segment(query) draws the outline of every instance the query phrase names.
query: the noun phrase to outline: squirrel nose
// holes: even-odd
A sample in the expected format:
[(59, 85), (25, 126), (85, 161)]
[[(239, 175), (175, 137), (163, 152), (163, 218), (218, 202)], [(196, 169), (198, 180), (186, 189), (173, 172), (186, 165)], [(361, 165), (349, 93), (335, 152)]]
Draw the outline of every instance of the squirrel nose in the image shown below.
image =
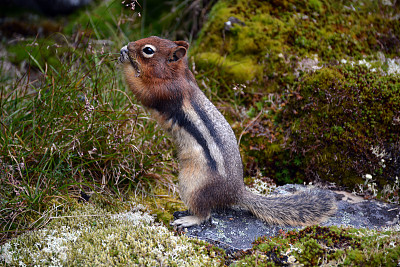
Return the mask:
[(123, 63), (129, 60), (128, 56), (128, 52), (127, 45), (125, 45), (125, 46), (121, 48), (120, 53), (119, 61), (122, 63)]
[(125, 46), (121, 48), (121, 53), (126, 52), (127, 52), (128, 48), (127, 50), (127, 45), (125, 45)]

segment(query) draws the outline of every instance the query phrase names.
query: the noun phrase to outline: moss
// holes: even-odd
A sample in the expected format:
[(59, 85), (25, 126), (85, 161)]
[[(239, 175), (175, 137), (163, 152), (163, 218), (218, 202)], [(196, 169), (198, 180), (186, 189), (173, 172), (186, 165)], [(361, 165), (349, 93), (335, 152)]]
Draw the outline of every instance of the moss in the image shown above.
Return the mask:
[(11, 265), (47, 265), (84, 266), (88, 265), (105, 266), (142, 266), (146, 265), (191, 266), (218, 266), (222, 259), (215, 254), (213, 259), (204, 247), (204, 243), (198, 244), (183, 236), (175, 236), (165, 227), (154, 222), (154, 218), (143, 210), (143, 206), (130, 202), (125, 202), (125, 211), (117, 213), (110, 212), (100, 207), (99, 202), (95, 201), (91, 204), (78, 204), (61, 216), (55, 216), (46, 228), (26, 233), (12, 240), (1, 246), (0, 255), (0, 263)]
[(385, 184), (393, 184), (398, 173), (398, 164), (390, 159), (398, 154), (396, 145), (400, 142), (396, 120), (397, 113), (400, 108), (400, 80), (398, 76), (382, 76), (377, 73), (370, 72), (365, 66), (346, 66), (325, 68), (304, 78), (297, 86), (299, 97), (290, 100), (287, 107), (285, 118), (290, 124), (293, 120), (293, 113), (296, 122), (291, 127), (293, 141), (291, 145), (293, 151), (303, 151), (305, 163), (305, 169), (312, 175), (318, 176), (319, 178), (352, 188), (359, 184), (363, 183), (363, 175), (372, 173), (381, 190)]
[(316, 88), (320, 88), (321, 90), (320, 94), (323, 94), (323, 90), (333, 87), (337, 84), (340, 84), (344, 82), (344, 78), (342, 74), (337, 69), (331, 68), (323, 68), (317, 72), (305, 77), (304, 79), (304, 83), (307, 84), (302, 91), (302, 97), (306, 98), (310, 96), (314, 93)]
[(164, 185), (156, 185), (151, 192), (155, 195), (147, 195), (145, 199), (144, 199), (152, 213), (156, 215), (157, 222), (161, 222), (165, 225), (169, 225), (174, 219), (173, 214), (177, 211), (181, 211), (187, 209), (183, 203), (179, 198), (178, 194), (168, 190), (168, 188)]
[(251, 58), (247, 57), (243, 58), (239, 61), (230, 60), (221, 56), (217, 53), (211, 52), (206, 52), (195, 55), (197, 66), (205, 68), (218, 68), (220, 72), (229, 77), (236, 80), (238, 82), (244, 82), (252, 80), (262, 74), (262, 68), (253, 62)]
[(323, 264), (330, 265), (348, 265), (352, 266), (356, 265), (371, 266), (383, 265), (388, 266), (397, 266), (400, 249), (395, 245), (398, 241), (400, 236), (396, 228), (381, 234), (379, 231), (369, 230), (346, 229), (334, 227), (311, 226), (299, 231), (293, 231), (287, 232), (281, 231), (279, 236), (273, 237), (262, 237), (255, 241), (252, 250), (238, 260), (235, 266), (279, 266), (294, 265), (315, 266)]
[[(289, 98), (305, 98), (314, 93), (315, 88), (321, 87), (320, 93), (324, 94), (323, 89), (345, 79), (344, 74), (334, 68), (325, 68), (311, 77), (309, 89), (302, 87), (302, 95), (297, 94), (298, 80), (306, 74), (324, 66), (337, 65), (342, 59), (357, 61), (367, 60), (371, 62), (377, 59), (384, 62), (398, 55), (399, 51), (395, 44), (399, 44), (400, 22), (390, 18), (398, 14), (399, 6), (391, 7), (368, 1), (361, 2), (297, 1), (246, 1), (242, 0), (232, 1), (221, 0), (217, 2), (210, 12), (208, 21), (190, 52), (193, 56), (200, 77), (206, 76), (205, 83), (218, 96), (217, 100), (232, 103), (231, 99), (244, 110), (226, 113), (228, 120), (236, 122), (234, 130), (241, 139), (241, 148), (245, 164), (249, 169), (246, 174), (255, 173), (260, 170), (265, 176), (272, 177), (279, 183), (312, 181), (316, 176), (308, 172), (309, 158), (304, 157), (301, 146), (291, 149), (291, 130), (302, 130), (303, 125), (297, 120), (289, 119), (292, 114), (283, 116)], [(347, 136), (346, 126), (339, 124), (332, 124), (324, 130), (324, 134), (333, 141), (338, 142)], [(324, 164), (336, 155), (329, 154), (321, 157), (314, 155), (315, 164)], [(231, 17), (235, 17), (245, 24), (234, 24), (233, 28), (227, 30), (224, 23)], [(237, 88), (236, 83), (244, 83), (248, 86), (239, 93), (233, 94), (231, 88)], [(372, 68), (388, 70), (389, 63), (375, 62)], [(326, 105), (324, 110), (319, 111), (319, 118), (327, 118), (330, 105)], [(362, 181), (359, 174), (351, 176), (349, 186)], [(344, 147), (332, 146), (329, 150), (336, 154)], [(322, 126), (311, 122), (306, 125), (314, 130)], [(239, 64), (241, 68), (233, 69), (231, 64)], [(380, 124), (375, 118), (373, 123), (376, 127)], [(362, 163), (353, 164), (368, 164), (365, 159)], [(386, 143), (396, 144), (387, 139)], [(295, 109), (289, 112), (300, 112)], [(357, 79), (356, 84), (363, 81)], [(309, 153), (311, 158), (313, 149)]]
[[(392, 31), (396, 32), (400, 30), (399, 23), (389, 19), (383, 15), (370, 12), (376, 8), (373, 3), (351, 3), (358, 11), (358, 16), (346, 10), (345, 3), (330, 3), (317, 0), (307, 1), (266, 2), (237, 0), (239, 1), (219, 1), (213, 8), (209, 16), (208, 22), (205, 26), (196, 44), (194, 54), (209, 52), (217, 53), (229, 60), (236, 60), (246, 57), (251, 57), (254, 64), (259, 64), (267, 67), (277, 61), (276, 55), (287, 52), (293, 55), (302, 57), (316, 54), (325, 61), (350, 57), (360, 58), (379, 49), (377, 40), (382, 34), (386, 36)], [(234, 17), (242, 21), (245, 25), (236, 24), (231, 30), (224, 29), (224, 24), (230, 17)], [(385, 42), (386, 51), (393, 55), (397, 53), (390, 44)], [(288, 72), (287, 68), (282, 69), (273, 67), (274, 71), (282, 74)], [(390, 11), (380, 6), (381, 11), (392, 13), (396, 11)], [(257, 81), (262, 83), (263, 77), (257, 76)], [(263, 74), (269, 76), (269, 70)]]
[(323, 12), (323, 7), (322, 3), (318, 0), (310, 0), (308, 4), (308, 5), (310, 9), (310, 11), (317, 12), (319, 14)]

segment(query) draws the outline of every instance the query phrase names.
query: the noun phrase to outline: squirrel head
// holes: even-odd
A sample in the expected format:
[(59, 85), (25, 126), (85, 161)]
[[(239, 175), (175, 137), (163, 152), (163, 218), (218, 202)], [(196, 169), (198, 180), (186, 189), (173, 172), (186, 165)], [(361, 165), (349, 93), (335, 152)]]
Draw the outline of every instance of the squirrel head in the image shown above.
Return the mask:
[(139, 100), (146, 106), (150, 106), (155, 102), (171, 99), (184, 93), (182, 88), (187, 88), (186, 85), (190, 79), (193, 82), (194, 78), (187, 66), (187, 51), (189, 47), (188, 43), (184, 41), (172, 41), (153, 36), (132, 42), (125, 46), (121, 50), (121, 54), (119, 61), (124, 64), (124, 69), (125, 77), (130, 88)]

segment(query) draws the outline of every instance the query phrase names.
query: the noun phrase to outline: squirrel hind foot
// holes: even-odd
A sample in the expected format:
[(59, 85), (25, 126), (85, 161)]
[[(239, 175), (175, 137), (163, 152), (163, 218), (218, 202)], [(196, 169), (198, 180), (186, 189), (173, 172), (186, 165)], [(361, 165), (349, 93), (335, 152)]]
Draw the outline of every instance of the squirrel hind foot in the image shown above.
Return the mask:
[(179, 229), (181, 228), (188, 227), (201, 224), (203, 222), (207, 220), (209, 218), (201, 218), (197, 216), (185, 216), (176, 220), (170, 224), (170, 225), (175, 227)]

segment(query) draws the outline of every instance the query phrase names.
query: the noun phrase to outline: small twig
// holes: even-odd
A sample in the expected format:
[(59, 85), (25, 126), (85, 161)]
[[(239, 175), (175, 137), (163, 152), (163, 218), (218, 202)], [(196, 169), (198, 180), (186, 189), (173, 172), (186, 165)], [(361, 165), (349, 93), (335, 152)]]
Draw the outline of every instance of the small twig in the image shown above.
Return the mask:
[(257, 121), (263, 112), (263, 110), (261, 110), (257, 116), (250, 122), (248, 123), (242, 131), (238, 139), (238, 146), (240, 145), (241, 139), (246, 130), (253, 124)]
[(67, 218), (71, 218), (88, 217), (95, 217), (106, 216), (110, 216), (115, 215), (110, 213), (111, 214), (97, 214), (81, 215), (71, 215), (63, 216), (53, 217), (49, 217), (49, 219), (56, 219)]

